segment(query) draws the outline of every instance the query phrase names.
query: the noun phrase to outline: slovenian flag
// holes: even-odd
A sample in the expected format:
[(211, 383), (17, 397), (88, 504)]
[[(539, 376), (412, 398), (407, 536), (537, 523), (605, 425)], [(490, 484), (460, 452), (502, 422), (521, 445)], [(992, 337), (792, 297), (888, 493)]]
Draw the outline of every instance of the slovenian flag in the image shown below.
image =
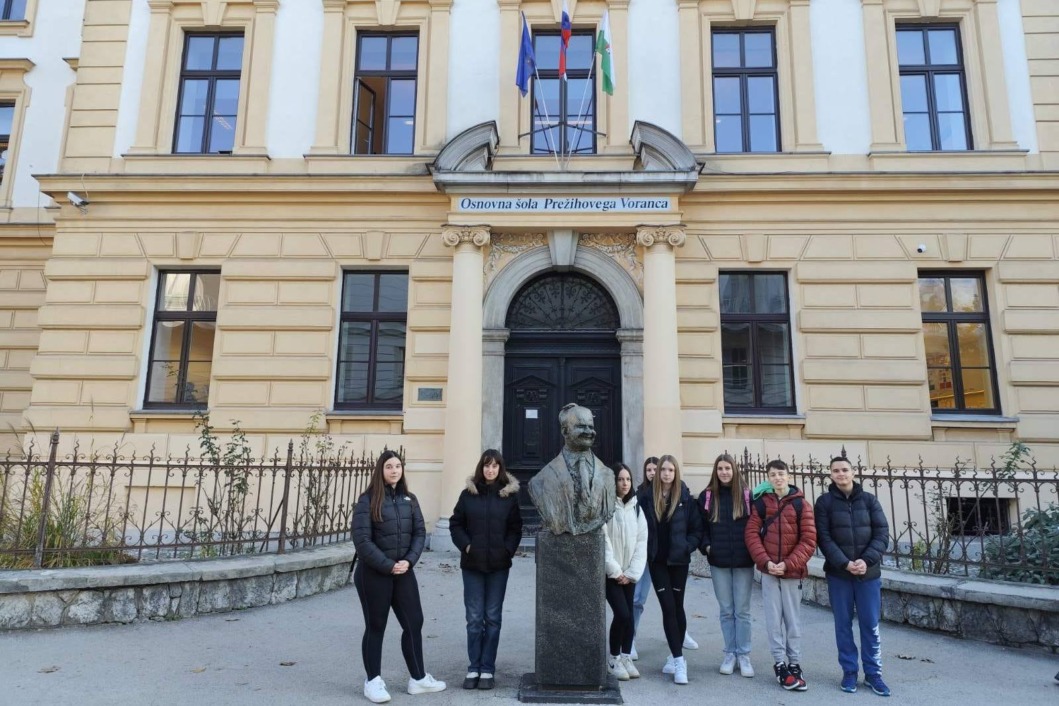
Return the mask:
[(523, 24), (516, 78), (516, 83), (523, 97), (528, 93), (530, 82), (536, 70), (535, 55), (531, 36), (527, 21), (524, 13), (522, 13)]
[(613, 96), (614, 90), (614, 80), (612, 64), (612, 36), (609, 24), (609, 11), (605, 10), (601, 20), (595, 47), (595, 52), (600, 54), (601, 60), (600, 72), (602, 77), (602, 90), (607, 94)]
[(560, 42), (560, 52), (558, 68), (560, 78), (566, 81), (567, 77), (566, 69), (567, 63), (567, 53), (569, 44), (572, 34), (572, 28), (571, 21), (566, 0), (564, 0), (563, 5), (561, 19)]

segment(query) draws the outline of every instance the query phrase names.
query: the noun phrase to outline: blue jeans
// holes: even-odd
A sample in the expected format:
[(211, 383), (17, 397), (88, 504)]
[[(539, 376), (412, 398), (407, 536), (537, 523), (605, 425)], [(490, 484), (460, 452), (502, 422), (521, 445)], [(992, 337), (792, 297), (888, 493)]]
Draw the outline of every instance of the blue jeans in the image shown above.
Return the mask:
[(753, 583), (753, 567), (739, 568), (725, 568), (711, 567), (711, 574), (715, 595), (719, 605), (719, 615), (722, 635), (724, 640), (724, 650), (725, 654), (749, 655), (751, 648), (750, 600)]
[(830, 601), (833, 614), (839, 662), (844, 673), (858, 673), (858, 655), (853, 633), (852, 622), (856, 611), (861, 640), (861, 656), (865, 676), (881, 675), (881, 651), (879, 627), (881, 607), (881, 578), (861, 581), (827, 575), (827, 581)]
[(634, 636), (639, 624), (648, 597), (651, 593), (651, 583), (650, 572), (645, 568), (640, 579), (636, 582), (634, 590), (633, 609)]
[(463, 569), (464, 597), (466, 611), (469, 672), (494, 673), (502, 620), (502, 612), (509, 572), (509, 568), (489, 573)]

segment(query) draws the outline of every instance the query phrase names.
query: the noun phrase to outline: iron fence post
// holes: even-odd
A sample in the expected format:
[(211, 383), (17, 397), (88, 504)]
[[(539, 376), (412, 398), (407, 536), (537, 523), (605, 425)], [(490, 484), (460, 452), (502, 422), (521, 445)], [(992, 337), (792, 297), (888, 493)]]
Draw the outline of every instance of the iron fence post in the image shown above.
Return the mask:
[(278, 554), (284, 554), (287, 535), (287, 514), (289, 495), (289, 490), (292, 470), (293, 444), (293, 440), (289, 440), (288, 451), (284, 475), (284, 482), (281, 509)]
[(59, 432), (57, 428), (51, 436), (49, 457), (38, 525), (37, 540), (33, 563), (33, 568), (42, 568), (45, 540), (45, 536), (50, 503), (50, 496), (53, 483), (59, 438)]

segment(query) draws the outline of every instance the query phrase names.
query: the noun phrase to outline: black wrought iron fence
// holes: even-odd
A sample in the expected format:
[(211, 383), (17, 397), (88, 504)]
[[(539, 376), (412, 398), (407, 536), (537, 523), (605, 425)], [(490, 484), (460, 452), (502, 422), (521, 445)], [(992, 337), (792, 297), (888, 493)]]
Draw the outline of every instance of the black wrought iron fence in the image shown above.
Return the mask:
[[(1031, 458), (1015, 467), (995, 464), (980, 469), (956, 462), (950, 467), (932, 467), (927, 465), (866, 467), (857, 459), (852, 461), (859, 483), (880, 500), (889, 520), (891, 536), (884, 563), (890, 567), (920, 572), (1057, 585), (1059, 581), (1059, 470), (1038, 468)], [(782, 459), (790, 465), (792, 480), (813, 503), (831, 484), (828, 460), (810, 459), (800, 463), (795, 459)], [(739, 461), (751, 486), (767, 480), (767, 459), (744, 451)]]
[(84, 454), (76, 447), (69, 456), (58, 456), (59, 434), (55, 432), (46, 455), (31, 443), (25, 454), (0, 459), (0, 568), (29, 568), (91, 565), (217, 557), (256, 553), (281, 553), (350, 539), (352, 511), (372, 472), (375, 460), (371, 454), (326, 456), (297, 451), (292, 440), (283, 454), (278, 450), (269, 458), (256, 460), (245, 454), (236, 463), (210, 462), (188, 452), (182, 457), (133, 456)]

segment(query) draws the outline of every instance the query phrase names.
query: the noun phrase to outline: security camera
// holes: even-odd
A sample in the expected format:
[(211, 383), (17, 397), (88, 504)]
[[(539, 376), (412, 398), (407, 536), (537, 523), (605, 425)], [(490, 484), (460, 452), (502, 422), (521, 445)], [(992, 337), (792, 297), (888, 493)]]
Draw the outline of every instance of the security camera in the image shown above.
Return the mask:
[(81, 208), (88, 205), (89, 201), (78, 194), (74, 192), (70, 191), (67, 194), (67, 198), (70, 203), (77, 208)]
[(921, 254), (926, 252), (927, 250), (927, 245), (925, 244), (919, 244), (916, 249), (917, 253)]

